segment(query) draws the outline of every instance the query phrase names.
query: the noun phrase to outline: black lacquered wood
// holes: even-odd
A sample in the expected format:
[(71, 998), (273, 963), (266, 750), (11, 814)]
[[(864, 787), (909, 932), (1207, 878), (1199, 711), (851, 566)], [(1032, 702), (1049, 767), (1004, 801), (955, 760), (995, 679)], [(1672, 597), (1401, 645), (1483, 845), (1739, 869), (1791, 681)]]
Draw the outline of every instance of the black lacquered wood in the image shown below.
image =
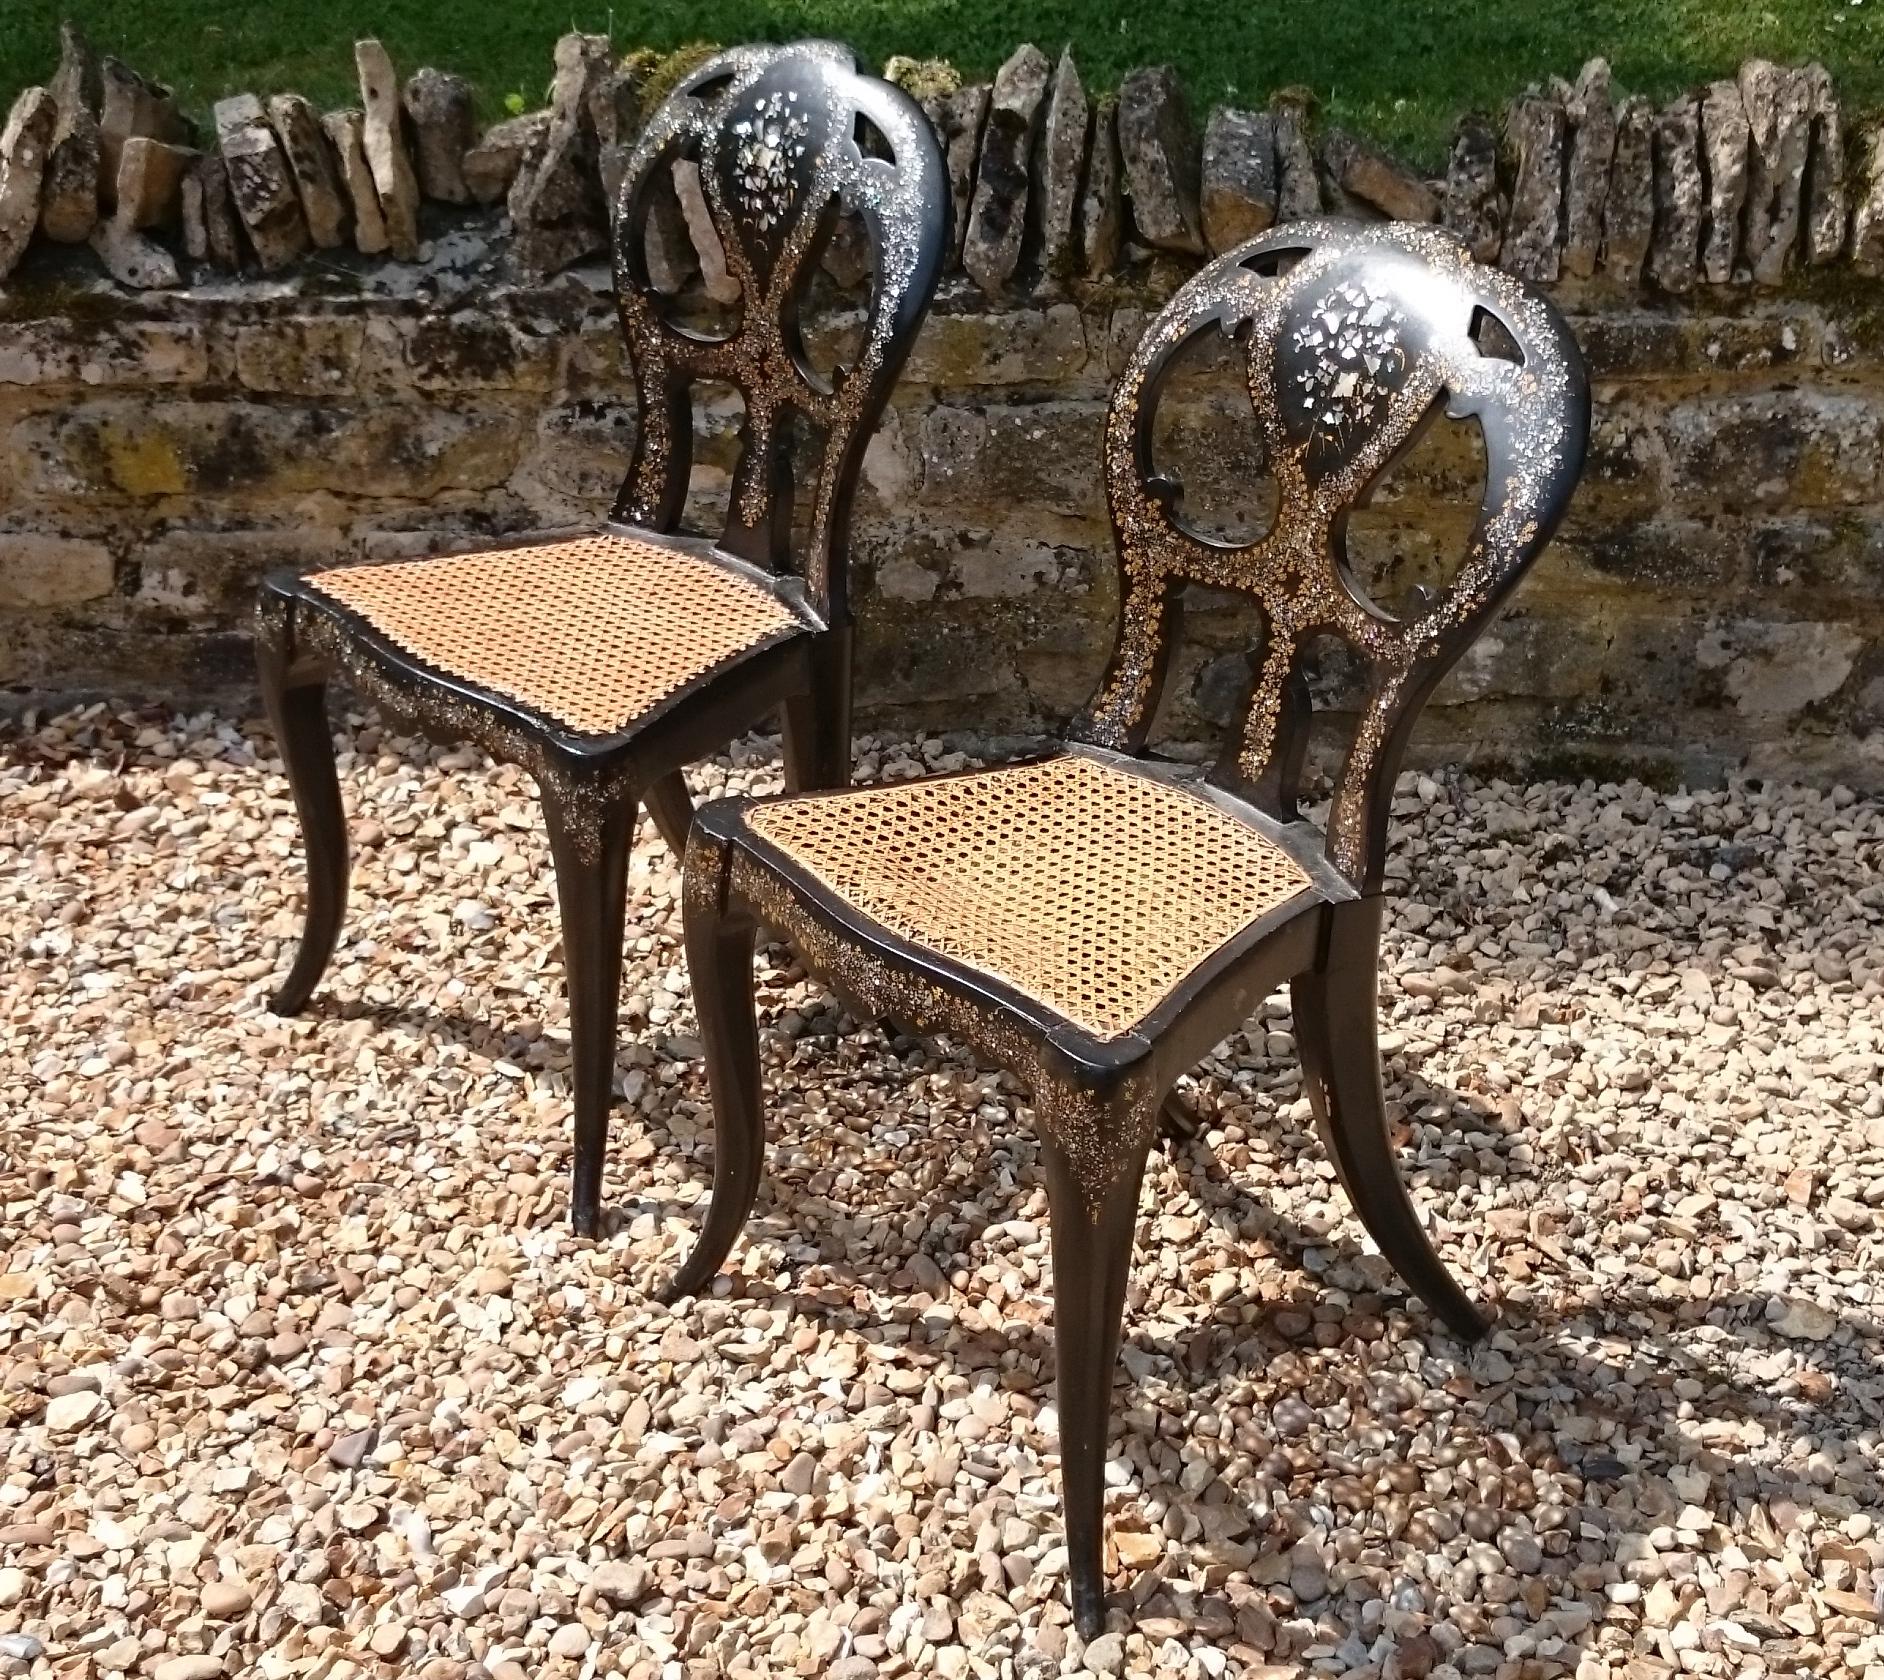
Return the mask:
[[(1550, 304), (1514, 281), (1473, 264), (1457, 241), (1431, 228), (1308, 222), (1252, 242), (1201, 271), (1148, 330), (1111, 401), (1105, 463), (1122, 571), (1119, 647), (1067, 750), (1140, 777), (1180, 781), (1295, 860), (1307, 883), (1206, 956), (1129, 1030), (1103, 1038), (1010, 984), (882, 926), (754, 827), (751, 801), (713, 801), (697, 815), (684, 866), (687, 936), (715, 1099), (720, 1165), (701, 1243), (671, 1287), (674, 1294), (705, 1286), (751, 1206), (763, 1125), (753, 1085), (758, 1060), (745, 944), (756, 921), (788, 937), (805, 965), (863, 1012), (960, 1038), (1031, 1085), (1051, 1208), (1059, 1398), (1071, 1603), (1083, 1635), (1104, 1624), (1103, 1466), (1123, 1302), (1144, 1161), (1178, 1080), (1284, 982), (1291, 985), (1306, 1080), (1320, 1130), (1359, 1218), (1410, 1287), (1461, 1338), (1481, 1334), (1486, 1320), (1444, 1267), (1402, 1183), (1384, 1109), (1375, 1023), (1385, 822), (1398, 757), (1419, 707), (1546, 542), (1580, 474), (1588, 423), (1587, 385), (1576, 346)], [(1152, 414), (1177, 349), (1207, 326), (1237, 333), (1248, 347), (1250, 387), (1283, 494), (1277, 527), (1253, 545), (1212, 542), (1181, 524), (1181, 491), (1150, 468)], [(1486, 432), (1489, 480), (1478, 523), (1454, 585), (1397, 621), (1358, 595), (1341, 549), (1346, 511), (1441, 411), (1477, 417)], [(1252, 664), (1250, 722), (1213, 771), (1198, 773), (1148, 757), (1144, 745), (1168, 660), (1180, 589), (1190, 581), (1243, 591), (1262, 606), (1267, 635)], [(1372, 675), (1359, 737), (1341, 774), (1328, 834), (1301, 818), (1296, 801), (1311, 708), (1299, 652), (1311, 635), (1348, 634)], [(1517, 363), (1480, 354), (1480, 311), (1498, 320), (1520, 352)]]
[[(328, 677), (340, 672), (403, 725), (440, 741), (469, 741), (537, 778), (551, 830), (571, 991), (575, 1125), (573, 1226), (596, 1234), (613, 1067), (627, 849), (639, 805), (678, 853), (692, 818), (683, 767), (782, 713), (807, 786), (839, 785), (849, 776), (850, 636), (846, 590), (848, 526), (863, 454), (933, 295), (948, 231), (948, 189), (939, 147), (923, 113), (901, 90), (858, 71), (848, 48), (818, 41), (723, 51), (690, 75), (651, 118), (627, 166), (615, 227), (618, 303), (641, 412), (634, 457), (608, 532), (669, 548), (690, 563), (732, 570), (786, 602), (796, 621), (672, 690), (610, 734), (588, 734), (410, 653), (318, 587), (318, 574), (271, 576), (257, 605), (258, 666), (309, 845), (308, 918), (299, 953), (275, 1004), (284, 1013), (304, 1007), (333, 953), (345, 904), (346, 840), (323, 697)], [(742, 285), (738, 328), (721, 341), (689, 334), (647, 282), (642, 231), (661, 172), (694, 161), (732, 274)], [(877, 258), (863, 334), (852, 368), (827, 384), (806, 366), (799, 317), (805, 287), (837, 215), (859, 213)], [(691, 461), (692, 387), (697, 380), (729, 381), (745, 396), (747, 421), (728, 525), (714, 543), (678, 533)], [(802, 423), (822, 436), (813, 477), (794, 483), (788, 449), (792, 429)], [(810, 506), (810, 536), (801, 554), (791, 547), (793, 500)], [(540, 602), (540, 635), (559, 635), (555, 599)]]

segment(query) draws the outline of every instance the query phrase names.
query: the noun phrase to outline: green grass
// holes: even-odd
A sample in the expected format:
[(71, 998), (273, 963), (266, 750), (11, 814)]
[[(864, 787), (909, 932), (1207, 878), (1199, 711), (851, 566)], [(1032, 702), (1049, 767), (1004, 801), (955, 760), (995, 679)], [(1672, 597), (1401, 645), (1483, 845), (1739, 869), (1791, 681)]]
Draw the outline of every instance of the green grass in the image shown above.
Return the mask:
[(214, 0), (8, 0), (0, 43), (0, 95), (49, 75), (56, 56), (56, 23), (63, 12), (76, 18), (100, 48), (177, 87), (197, 110), (228, 92), (297, 89), (325, 104), (353, 102), (350, 41), (378, 33), (403, 71), (428, 63), (469, 75), (491, 114), (514, 92), (532, 106), (542, 102), (554, 39), (568, 28), (611, 32), (622, 48), (825, 34), (847, 39), (875, 62), (892, 53), (948, 57), (971, 77), (986, 77), (1022, 38), (1053, 51), (1070, 40), (1089, 83), (1107, 88), (1138, 63), (1176, 63), (1200, 110), (1216, 100), (1262, 101), (1275, 87), (1299, 83), (1316, 91), (1328, 118), (1362, 129), (1428, 166), (1440, 160), (1452, 121), (1465, 109), (1495, 110), (1530, 81), (1574, 73), (1588, 53), (1606, 52), (1622, 85), (1658, 98), (1730, 71), (1746, 56), (1825, 61), (1852, 107), (1884, 106), (1884, 0), (1420, 0), (1136, 0), (1116, 5), (1064, 0), (643, 0), (617, 8), (587, 0), (304, 0), (269, 6)]

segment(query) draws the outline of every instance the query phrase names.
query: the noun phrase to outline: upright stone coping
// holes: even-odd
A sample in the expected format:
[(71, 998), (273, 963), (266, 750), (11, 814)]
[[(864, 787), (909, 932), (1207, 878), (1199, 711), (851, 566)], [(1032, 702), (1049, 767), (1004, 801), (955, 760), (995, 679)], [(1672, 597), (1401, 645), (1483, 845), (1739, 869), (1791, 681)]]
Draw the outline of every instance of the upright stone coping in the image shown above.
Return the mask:
[(1205, 243), (1217, 255), (1273, 226), (1279, 207), (1278, 175), (1273, 118), (1268, 114), (1218, 105), (1209, 114), (1203, 143), (1201, 177), (1201, 220)]
[(1052, 67), (1037, 47), (1026, 43), (1004, 63), (994, 82), (982, 137), (975, 189), (972, 197), (962, 255), (963, 268), (990, 296), (998, 295), (1008, 288), (1019, 270), (1031, 187), (1031, 161)]
[(1126, 190), (1134, 226), (1143, 241), (1160, 249), (1196, 255), (1206, 251), (1201, 227), (1199, 163), (1196, 138), (1182, 84), (1173, 68), (1166, 65), (1137, 69), (1126, 76), (1119, 90), (1116, 124)]
[(355, 44), (355, 59), (364, 110), (362, 142), (390, 252), (401, 260), (416, 260), (420, 251), (418, 227), (419, 189), (404, 137), (400, 88), (391, 58), (379, 40), (367, 39)]

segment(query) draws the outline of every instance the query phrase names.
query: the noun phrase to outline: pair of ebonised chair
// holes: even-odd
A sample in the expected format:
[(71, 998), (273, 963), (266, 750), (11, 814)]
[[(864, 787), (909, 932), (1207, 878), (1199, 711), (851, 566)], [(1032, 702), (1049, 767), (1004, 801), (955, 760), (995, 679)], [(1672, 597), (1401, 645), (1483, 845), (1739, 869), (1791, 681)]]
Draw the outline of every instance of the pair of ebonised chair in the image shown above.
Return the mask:
[[(1061, 750), (1034, 762), (850, 790), (849, 514), (862, 454), (931, 300), (948, 240), (948, 182), (935, 136), (916, 104), (828, 43), (721, 53), (683, 82), (646, 128), (626, 174), (616, 232), (616, 286), (640, 410), (633, 465), (609, 524), (580, 540), (270, 579), (258, 608), (260, 675), (308, 842), (307, 929), (275, 1009), (298, 1011), (331, 957), (344, 909), (347, 840), (323, 691), (337, 668), (399, 721), (524, 765), (538, 779), (551, 839), (571, 992), (575, 1146), (571, 1223), (596, 1232), (613, 1071), (627, 864), (639, 802), (684, 861), (685, 940), (716, 1112), (714, 1180), (702, 1237), (669, 1291), (683, 1297), (711, 1280), (750, 1214), (761, 1176), (764, 1119), (750, 959), (761, 922), (862, 1013), (954, 1034), (1031, 1085), (1050, 1199), (1060, 1430), (1073, 1615), (1088, 1637), (1104, 1624), (1103, 1461), (1141, 1174), (1175, 1080), (1286, 980), (1314, 1115), (1359, 1218), (1408, 1284), (1462, 1337), (1485, 1326), (1426, 1238), (1397, 1170), (1382, 1102), (1375, 1002), (1387, 818), (1395, 774), (1416, 713), (1550, 538), (1581, 472), (1588, 427), (1587, 383), (1575, 342), (1551, 305), (1432, 227), (1307, 220), (1261, 237), (1204, 267), (1147, 329), (1111, 399), (1102, 464), (1120, 566), (1119, 638), (1097, 692)], [(1464, 561), (1449, 588), (1396, 617), (1364, 598), (1343, 559), (1347, 514), (1441, 410), (1480, 424), (1487, 486)], [(1181, 488), (1152, 467), (1151, 424), (1175, 355), (1212, 329), (1238, 341), (1279, 504), (1268, 534), (1241, 545), (1204, 537), (1180, 518)], [(1149, 756), (1145, 746), (1187, 585), (1254, 597), (1265, 627), (1241, 734), (1207, 773)], [(664, 172), (692, 158), (742, 301), (730, 334), (690, 331), (649, 282), (640, 230)], [(856, 361), (827, 382), (811, 369), (798, 329), (806, 283), (843, 212), (860, 216), (877, 255), (871, 302)], [(1366, 696), (1322, 833), (1296, 807), (1311, 712), (1303, 650), (1328, 633), (1345, 640), (1366, 670)], [(726, 527), (715, 543), (677, 534), (689, 478), (693, 382), (736, 385), (747, 412)], [(691, 808), (682, 768), (782, 713), (788, 794)], [(792, 566), (791, 437), (806, 421), (822, 439), (799, 564)]]

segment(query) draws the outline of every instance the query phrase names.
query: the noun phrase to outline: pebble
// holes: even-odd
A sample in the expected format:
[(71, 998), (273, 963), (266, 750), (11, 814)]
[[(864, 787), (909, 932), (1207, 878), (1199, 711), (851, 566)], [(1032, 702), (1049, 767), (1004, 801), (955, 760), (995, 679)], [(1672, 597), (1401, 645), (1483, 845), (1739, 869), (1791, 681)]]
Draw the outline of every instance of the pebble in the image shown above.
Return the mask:
[[(305, 864), (272, 742), (244, 719), (83, 709), (0, 734), (0, 1112), (19, 1118), (0, 1169), (0, 1279), (0, 1390), (0, 1666), (71, 1660), (97, 1674), (361, 1675), (375, 1663), (428, 1680), (615, 1672), (630, 1680), (714, 1674), (1158, 1675), (1603, 1676), (1850, 1671), (1877, 1665), (1879, 1374), (1884, 1137), (1884, 814), (1877, 801), (1767, 782), (1669, 794), (1634, 783), (1401, 780), (1379, 990), (1386, 1101), (1421, 1218), (1465, 1288), (1499, 1314), (1496, 1338), (1467, 1350), (1406, 1293), (1356, 1225), (1313, 1134), (1286, 991), (1267, 999), (1185, 1082), (1201, 1140), (1151, 1156), (1110, 1450), (1113, 1628), (1087, 1647), (1068, 1637), (1052, 1360), (1048, 1208), (1027, 1088), (963, 1053), (850, 1022), (777, 944), (756, 959), (772, 1140), (755, 1219), (709, 1294), (674, 1310), (655, 1298), (697, 1231), (714, 1148), (671, 858), (645, 822), (634, 846), (604, 1240), (568, 1236), (568, 1022), (552, 878), (530, 779), (399, 735), (366, 713), (338, 720), (343, 794), (358, 835), (346, 929), (316, 1005), (293, 1021), (265, 1008), (298, 931)], [(698, 797), (779, 787), (776, 744), (759, 738), (689, 772)], [(969, 767), (954, 745), (859, 739), (866, 780)]]

